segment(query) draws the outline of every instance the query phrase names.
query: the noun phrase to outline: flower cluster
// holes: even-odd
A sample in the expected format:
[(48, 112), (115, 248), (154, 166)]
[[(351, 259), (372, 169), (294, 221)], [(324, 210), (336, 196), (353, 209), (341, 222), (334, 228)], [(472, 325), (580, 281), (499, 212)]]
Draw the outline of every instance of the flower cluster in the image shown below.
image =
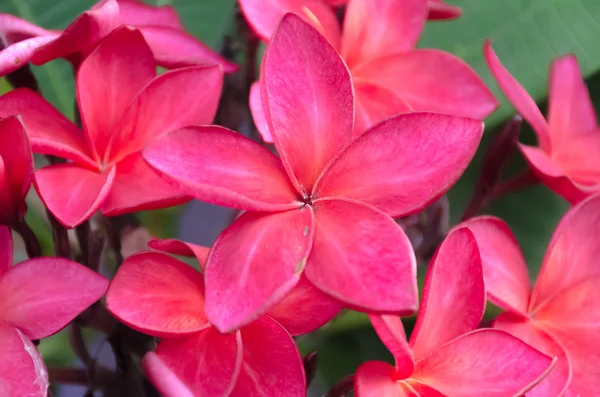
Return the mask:
[[(50, 382), (62, 372), (47, 369), (35, 344), (69, 325), (73, 350), (86, 367), (83, 384), (106, 392), (115, 386), (134, 394), (136, 369), (165, 397), (303, 397), (315, 370), (301, 354), (294, 338), (318, 330), (346, 309), (367, 313), (379, 338), (392, 354), (395, 362), (365, 361), (345, 383), (359, 397), (600, 396), (600, 265), (600, 187), (600, 144), (596, 116), (575, 57), (560, 57), (551, 65), (548, 122), (533, 100), (501, 64), (488, 41), (484, 46), (485, 58), (500, 87), (538, 136), (539, 146), (518, 145), (535, 177), (574, 205), (556, 229), (536, 283), (532, 290), (525, 260), (507, 223), (490, 216), (474, 217), (454, 226), (437, 248), (429, 266), (419, 302), (416, 250), (397, 219), (419, 214), (442, 197), (455, 184), (475, 156), (484, 131), (483, 121), (499, 103), (476, 73), (461, 59), (439, 50), (414, 48), (428, 19), (456, 19), (463, 11), (440, 0), (238, 0), (253, 39), (267, 42), (259, 76), (248, 78), (246, 105), (262, 138), (254, 139), (213, 123), (219, 107), (225, 75), (239, 68), (187, 33), (172, 6), (151, 6), (136, 0), (103, 0), (74, 20), (64, 31), (48, 30), (11, 15), (0, 14), (0, 32), (5, 44), (0, 53), (0, 75), (10, 75), (61, 57), (71, 62), (75, 73), (77, 119), (74, 123), (54, 108), (33, 85), (16, 87), (0, 99), (0, 397), (47, 397)], [(147, 240), (149, 248), (122, 259), (122, 217), (139, 211), (172, 207), (195, 199), (241, 211), (209, 248), (174, 239)], [(53, 228), (54, 256), (43, 256), (38, 240), (26, 221), (26, 197), (33, 184)], [(86, 350), (80, 327), (91, 327), (105, 335), (115, 354), (118, 371), (99, 368)], [(22, 237), (29, 259), (13, 266), (13, 230)], [(487, 299), (504, 310), (488, 328), (481, 326)], [(99, 270), (101, 254), (111, 248), (116, 267)], [(417, 315), (416, 326), (408, 339), (400, 316)], [(45, 155), (50, 164), (35, 168), (33, 154)], [(188, 257), (196, 268), (174, 257)]]

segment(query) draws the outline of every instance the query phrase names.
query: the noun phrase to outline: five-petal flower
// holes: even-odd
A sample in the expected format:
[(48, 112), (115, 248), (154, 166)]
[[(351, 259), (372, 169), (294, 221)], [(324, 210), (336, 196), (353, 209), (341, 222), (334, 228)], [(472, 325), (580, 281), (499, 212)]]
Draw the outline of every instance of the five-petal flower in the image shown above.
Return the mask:
[(487, 216), (474, 218), (463, 224), (475, 234), (482, 257), (488, 299), (506, 311), (495, 320), (493, 327), (507, 331), (547, 354), (559, 357), (556, 367), (545, 380), (527, 394), (532, 397), (561, 396), (600, 396), (600, 371), (596, 364), (600, 358), (600, 311), (597, 306), (600, 299), (600, 267), (598, 261), (600, 250), (598, 239), (600, 232), (600, 196), (593, 196), (571, 209), (560, 222), (550, 242), (535, 288), (531, 289), (526, 263), (515, 238), (506, 224), (499, 219)]
[(220, 66), (196, 66), (176, 69), (157, 76), (152, 54), (140, 32), (127, 27), (121, 27), (110, 34), (82, 63), (77, 74), (77, 99), (84, 128), (84, 133), (65, 118), (38, 94), (28, 89), (17, 89), (0, 97), (0, 116), (19, 114), (22, 118), (34, 152), (64, 157), (72, 162), (45, 167), (35, 173), (35, 186), (43, 202), (63, 225), (73, 228), (88, 219), (100, 208), (105, 215), (116, 215), (128, 212), (165, 207), (184, 202), (190, 199), (163, 181), (146, 164), (139, 153), (145, 145), (165, 133), (185, 126), (210, 123), (215, 114), (221, 92), (222, 72)]
[(401, 319), (391, 316), (371, 316), (372, 323), (376, 331), (395, 358), (395, 366), (379, 361), (369, 361), (359, 367), (355, 376), (355, 392), (357, 397), (401, 397), (436, 396), (466, 397), (485, 396), (494, 397), (521, 396), (548, 374), (555, 361), (504, 331), (489, 329), (476, 329), (482, 319), (485, 307), (485, 290), (481, 258), (473, 235), (466, 227), (451, 232), (438, 250), (428, 270), (423, 291), (423, 299), (411, 340), (407, 343)]

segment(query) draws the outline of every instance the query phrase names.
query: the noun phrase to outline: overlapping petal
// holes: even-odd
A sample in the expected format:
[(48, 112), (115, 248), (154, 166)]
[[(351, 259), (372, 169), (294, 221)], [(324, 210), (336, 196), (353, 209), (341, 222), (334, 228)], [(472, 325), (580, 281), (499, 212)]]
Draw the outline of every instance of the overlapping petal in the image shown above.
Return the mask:
[(462, 8), (455, 6), (446, 4), (443, 0), (429, 0), (427, 1), (429, 11), (428, 15), (428, 19), (433, 20), (441, 20), (452, 19), (457, 18), (462, 15)]
[(42, 28), (14, 15), (2, 13), (0, 16), (0, 33), (4, 36), (8, 43), (13, 43), (24, 40), (28, 38), (53, 34), (53, 32)]
[(54, 40), (60, 35), (54, 32), (54, 34), (32, 37), (15, 43), (8, 46), (0, 52), (0, 76), (4, 76), (20, 68), (29, 62), (36, 52), (37, 49)]
[(260, 83), (253, 83), (250, 90), (249, 102), (249, 106), (251, 110), (255, 126), (261, 135), (264, 142), (273, 143), (273, 140), (265, 114), (263, 110), (262, 100), (261, 96), (260, 87)]
[(197, 245), (174, 239), (153, 239), (147, 244), (150, 248), (175, 255), (179, 255), (189, 257), (196, 257), (202, 269), (206, 264), (210, 249), (210, 248)]
[(359, 366), (355, 375), (354, 382), (354, 390), (357, 397), (419, 397), (416, 393), (412, 392), (403, 386), (403, 382), (398, 382), (394, 368), (390, 364), (379, 361), (369, 361)]
[(353, 137), (356, 137), (365, 132), (380, 121), (401, 113), (409, 113), (414, 111), (411, 105), (387, 88), (382, 87), (368, 82), (355, 79), (354, 81), (356, 104), (355, 120)]
[(159, 392), (166, 397), (195, 397), (191, 387), (185, 384), (170, 368), (165, 365), (161, 359), (157, 356), (155, 352), (149, 352), (142, 358), (142, 365), (146, 375)]
[(9, 228), (5, 226), (0, 226), (0, 276), (5, 272), (10, 269), (12, 265), (13, 249), (13, 243), (12, 236), (11, 232)]
[(119, 8), (119, 15), (123, 23), (134, 26), (142, 26), (151, 25), (181, 29), (185, 29), (177, 13), (172, 5), (154, 6), (139, 0), (117, 0)]
[(414, 370), (414, 360), (412, 350), (407, 341), (403, 325), (400, 318), (396, 316), (385, 315), (377, 316), (371, 315), (370, 320), (379, 337), (394, 357), (395, 361), (395, 374), (398, 379), (404, 379), (410, 376)]

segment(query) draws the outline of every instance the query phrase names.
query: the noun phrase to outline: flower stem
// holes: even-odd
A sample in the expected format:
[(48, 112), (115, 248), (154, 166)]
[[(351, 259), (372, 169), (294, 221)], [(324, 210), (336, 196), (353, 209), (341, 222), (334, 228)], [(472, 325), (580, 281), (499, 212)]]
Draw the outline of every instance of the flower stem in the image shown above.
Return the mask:
[(41, 247), (36, 235), (26, 222), (23, 218), (12, 226), (13, 230), (19, 234), (22, 238), (25, 244), (26, 251), (29, 258), (36, 258), (41, 256)]
[(353, 389), (354, 375), (350, 375), (345, 377), (338, 382), (333, 386), (325, 397), (346, 397)]

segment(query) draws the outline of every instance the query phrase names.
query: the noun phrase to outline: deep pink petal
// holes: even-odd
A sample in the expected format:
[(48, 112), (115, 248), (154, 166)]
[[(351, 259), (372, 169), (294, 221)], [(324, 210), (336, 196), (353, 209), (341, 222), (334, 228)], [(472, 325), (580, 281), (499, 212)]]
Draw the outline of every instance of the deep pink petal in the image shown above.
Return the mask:
[(507, 224), (499, 218), (488, 216), (481, 216), (470, 220), (462, 224), (470, 229), (475, 236), (482, 260), (484, 276), (488, 299), (496, 305), (506, 310), (526, 315), (531, 289), (528, 271), (523, 254), (514, 235)]
[(34, 344), (22, 333), (17, 329), (0, 321), (0, 357), (3, 357), (0, 361), (0, 394), (4, 397), (20, 397), (24, 396), (37, 397), (46, 397), (49, 385), (47, 371), (42, 358)]
[(439, 114), (427, 113), (413, 113), (398, 116), (387, 120), (377, 125), (357, 139), (333, 164), (326, 172), (316, 188), (317, 194), (321, 197), (330, 197), (339, 196), (360, 201), (372, 205), (394, 217), (419, 211), (445, 193), (458, 179), (473, 157), (482, 135), (483, 125), (479, 121)]
[(334, 12), (320, 0), (239, 0), (240, 7), (250, 25), (260, 38), (265, 41), (269, 41), (277, 28), (279, 23), (286, 13), (294, 13), (313, 26), (323, 35), (327, 38), (334, 47), (338, 47), (340, 42), (340, 27)]
[(531, 97), (513, 76), (508, 71), (501, 63), (494, 51), (489, 40), (485, 42), (484, 51), (486, 61), (497, 83), (501, 89), (520, 115), (531, 125), (537, 134), (540, 146), (544, 151), (550, 151), (550, 140), (547, 123), (535, 102)]
[(90, 145), (94, 148), (99, 161), (105, 161), (109, 143), (112, 137), (116, 132), (117, 125), (123, 116), (125, 110), (139, 90), (155, 76), (155, 66), (152, 54), (140, 32), (127, 27), (121, 27), (110, 34), (102, 42), (82, 63), (78, 70), (77, 77), (77, 97), (81, 116)]
[(352, 69), (353, 76), (356, 81), (363, 81), (374, 84), (390, 91), (410, 105), (416, 111), (432, 111), (482, 120), (497, 108), (498, 102), (489, 89), (477, 74), (471, 69), (469, 65), (454, 55), (439, 50), (429, 49), (420, 49), (372, 61)]
[(78, 52), (86, 53), (93, 49), (96, 44), (113, 30), (121, 24), (119, 13), (119, 6), (115, 0), (102, 0), (76, 18), (64, 31), (59, 37), (41, 47), (36, 51), (31, 60), (34, 64), (39, 65), (46, 63), (55, 59), (69, 55)]
[(590, 278), (600, 276), (600, 267), (597, 260), (600, 256), (600, 245), (597, 238), (600, 234), (600, 194), (587, 200), (572, 208), (562, 219), (555, 231), (550, 243), (531, 298), (530, 310), (534, 310), (564, 290)]
[(10, 14), (0, 13), (0, 33), (5, 37), (6, 41), (10, 44), (24, 40), (33, 37), (54, 34), (55, 32), (44, 29), (31, 23), (26, 20)]
[(173, 132), (156, 140), (144, 150), (143, 155), (150, 165), (179, 190), (201, 200), (220, 205), (249, 210), (268, 211), (300, 207), (299, 203), (295, 202), (296, 194), (279, 159), (266, 149), (241, 134), (216, 126), (190, 127)]
[(341, 304), (323, 293), (309, 282), (306, 277), (302, 277), (297, 285), (286, 295), (284, 299), (270, 309), (267, 314), (285, 328), (291, 335), (296, 336), (312, 332), (328, 322), (336, 316), (341, 310)]
[(209, 253), (210, 248), (197, 245), (175, 239), (153, 239), (148, 242), (148, 246), (153, 249), (176, 255), (191, 257), (196, 257), (202, 269), (205, 267)]
[(371, 315), (370, 320), (379, 337), (394, 357), (395, 361), (395, 369), (398, 379), (404, 379), (411, 376), (414, 370), (414, 361), (411, 347), (407, 344), (406, 336), (402, 322), (400, 318), (396, 316), (383, 315), (379, 316)]
[(241, 336), (239, 332), (225, 335), (211, 327), (203, 331), (181, 338), (165, 338), (159, 344), (155, 355), (146, 356), (143, 363), (146, 373), (153, 384), (166, 397), (177, 397), (192, 396), (196, 397), (213, 396), (229, 396), (240, 373), (243, 352)]
[(419, 395), (411, 391), (405, 387), (403, 382), (398, 382), (398, 378), (393, 367), (390, 364), (379, 361), (369, 361), (360, 365), (354, 377), (354, 390), (356, 397), (420, 397)]
[(0, 276), (12, 267), (13, 253), (13, 243), (11, 231), (8, 227), (4, 226), (0, 226)]
[(443, 0), (428, 0), (428, 10), (429, 8), (428, 19), (431, 20), (441, 20), (454, 19), (460, 17), (462, 14), (462, 9), (459, 7), (446, 4)]
[(108, 216), (114, 216), (122, 214), (169, 207), (185, 203), (192, 198), (185, 195), (165, 181), (149, 166), (139, 153), (130, 156), (117, 164), (115, 178), (110, 192), (101, 206), (102, 213)]
[(493, 327), (508, 332), (534, 348), (551, 357), (557, 357), (557, 362), (555, 366), (547, 377), (543, 379), (540, 383), (527, 393), (527, 397), (563, 396), (563, 393), (569, 385), (571, 381), (571, 361), (561, 344), (545, 331), (539, 328), (533, 323), (511, 313), (502, 313), (494, 322)]
[(251, 111), (253, 117), (254, 123), (262, 138), (264, 142), (272, 143), (273, 140), (265, 114), (263, 108), (261, 95), (260, 88), (260, 83), (256, 82), (251, 86), (249, 100), (249, 104)]
[(180, 29), (185, 29), (180, 20), (174, 7), (170, 5), (158, 6), (151, 5), (139, 0), (117, 0), (119, 7), (119, 15), (123, 23), (137, 27), (148, 25), (152, 25), (168, 27)]
[(108, 286), (108, 280), (89, 269), (79, 264), (66, 259), (43, 257), (29, 260), (14, 266), (0, 277), (0, 319), (17, 327), (32, 340), (46, 337), (55, 333), (64, 327), (85, 309), (103, 296)]
[(8, 46), (0, 52), (0, 76), (4, 76), (20, 68), (28, 63), (39, 48), (52, 41), (58, 37), (58, 34), (50, 34), (48, 35), (33, 37), (17, 42)]
[(485, 290), (481, 257), (477, 245), (475, 237), (471, 231), (465, 228), (461, 228), (451, 231), (437, 251), (428, 269), (422, 293), (422, 300), (414, 330), (410, 341), (416, 361), (422, 359), (436, 350), (449, 341), (477, 328), (483, 316), (485, 309)]
[(352, 68), (363, 63), (367, 63), (379, 58), (406, 52), (414, 48), (424, 26), (427, 16), (427, 5), (425, 1), (419, 0), (354, 0), (349, 2), (345, 14), (343, 35), (341, 52), (348, 65)]
[(355, 201), (326, 199), (317, 201), (314, 206), (316, 223), (314, 243), (306, 270), (307, 277), (317, 288), (350, 306), (372, 312), (400, 313), (410, 315), (416, 311), (418, 304), (416, 280), (416, 260), (409, 240), (402, 230), (392, 219), (382, 212), (370, 206)]
[(566, 174), (575, 186), (584, 193), (600, 189), (600, 170), (597, 159), (600, 157), (600, 130), (595, 129), (586, 134), (573, 134), (566, 139), (562, 140), (558, 148), (551, 155), (552, 162)]
[(175, 68), (198, 65), (220, 65), (226, 73), (234, 72), (238, 69), (237, 65), (225, 59), (198, 39), (182, 29), (160, 26), (137, 26), (142, 33), (153, 53), (157, 64), (167, 68)]
[(356, 99), (356, 111), (353, 137), (357, 137), (379, 122), (397, 114), (413, 112), (414, 110), (410, 104), (388, 89), (371, 83), (354, 79), (354, 84)]
[(306, 385), (304, 368), (302, 362), (302, 358), (294, 341), (284, 328), (271, 318), (265, 316), (240, 330), (244, 352), (241, 370), (235, 387), (231, 395), (237, 397), (254, 397), (273, 396), (306, 397)]
[(0, 117), (6, 117), (17, 114), (22, 118), (34, 153), (54, 155), (66, 158), (83, 165), (94, 167), (94, 163), (82, 132), (38, 94), (26, 88), (20, 88), (12, 91), (0, 97)]
[(166, 254), (154, 252), (141, 252), (127, 258), (120, 267), (107, 293), (107, 309), (122, 322), (135, 329), (154, 336), (164, 337), (184, 335), (199, 331), (209, 326), (204, 313), (204, 286), (202, 275), (192, 267)]
[(318, 176), (335, 155), (350, 142), (353, 125), (354, 110), (352, 82), (349, 72), (341, 57), (329, 43), (313, 28), (294, 15), (288, 13), (283, 20), (266, 50), (262, 66), (261, 81), (261, 92), (263, 106), (274, 142), (289, 174), (292, 175), (297, 188), (304, 194), (309, 194)]
[(207, 287), (206, 294), (206, 313), (210, 322), (223, 332), (233, 330), (256, 319), (281, 300), (298, 283), (310, 252), (313, 239), (314, 228), (313, 214), (309, 207), (273, 214), (247, 212), (241, 216), (219, 236), (209, 256), (205, 274)]
[(417, 363), (413, 378), (422, 381), (449, 396), (473, 397), (486, 396), (494, 397), (519, 396), (528, 391), (545, 377), (552, 368), (554, 361), (547, 356), (504, 331), (487, 329), (482, 329), (471, 332), (451, 341)]
[[(102, 173), (85, 169), (69, 163), (48, 166), (38, 170), (35, 174), (34, 185), (41, 199), (45, 205), (66, 228), (74, 228), (89, 218), (98, 210), (109, 193), (115, 176), (115, 167)], [(65, 186), (70, 187), (65, 190)]]

